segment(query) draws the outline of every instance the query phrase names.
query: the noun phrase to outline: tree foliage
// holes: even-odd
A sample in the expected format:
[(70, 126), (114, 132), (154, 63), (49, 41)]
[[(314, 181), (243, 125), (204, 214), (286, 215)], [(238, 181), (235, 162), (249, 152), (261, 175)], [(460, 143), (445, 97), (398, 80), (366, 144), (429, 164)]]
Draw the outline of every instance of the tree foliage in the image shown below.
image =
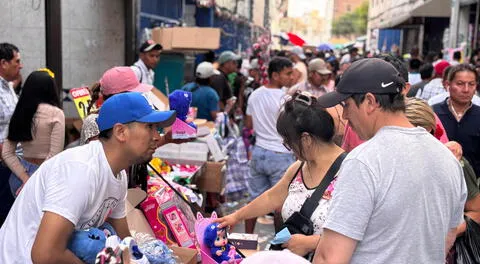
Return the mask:
[(332, 26), (332, 34), (338, 36), (350, 36), (348, 37), (365, 35), (367, 31), (368, 11), (368, 2), (366, 1), (352, 12), (347, 13), (340, 17), (334, 20)]

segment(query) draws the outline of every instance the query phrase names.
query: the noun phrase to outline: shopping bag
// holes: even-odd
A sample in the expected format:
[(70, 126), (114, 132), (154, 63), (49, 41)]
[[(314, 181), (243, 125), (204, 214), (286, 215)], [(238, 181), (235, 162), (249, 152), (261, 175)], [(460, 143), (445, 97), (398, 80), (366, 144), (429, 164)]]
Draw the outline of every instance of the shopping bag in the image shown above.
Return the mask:
[(457, 238), (455, 242), (456, 258), (456, 264), (476, 264), (480, 263), (480, 225), (470, 218), (466, 217), (466, 230), (463, 236)]

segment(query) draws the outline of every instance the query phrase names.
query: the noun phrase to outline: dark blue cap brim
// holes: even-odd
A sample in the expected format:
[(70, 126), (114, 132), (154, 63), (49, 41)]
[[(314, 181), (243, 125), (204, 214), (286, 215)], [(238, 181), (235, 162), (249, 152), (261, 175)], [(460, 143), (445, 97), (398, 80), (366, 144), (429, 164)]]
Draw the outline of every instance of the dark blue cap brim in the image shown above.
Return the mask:
[(136, 122), (145, 123), (155, 123), (159, 125), (161, 127), (166, 127), (171, 126), (174, 122), (176, 118), (176, 111), (172, 110), (170, 111), (153, 111), (149, 114), (137, 120), (135, 120)]
[(327, 108), (332, 107), (336, 105), (349, 98), (353, 94), (346, 94), (340, 93), (336, 91), (334, 91), (323, 95), (317, 98), (317, 104), (324, 108)]

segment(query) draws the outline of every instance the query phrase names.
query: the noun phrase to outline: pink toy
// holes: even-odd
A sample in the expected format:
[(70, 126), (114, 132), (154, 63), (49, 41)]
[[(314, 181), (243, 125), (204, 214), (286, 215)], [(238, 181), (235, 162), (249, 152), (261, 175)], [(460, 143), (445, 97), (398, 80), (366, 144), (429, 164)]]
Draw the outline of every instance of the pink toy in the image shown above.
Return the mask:
[(182, 247), (187, 247), (195, 249), (195, 245), (194, 240), (190, 236), (189, 232), (185, 223), (181, 217), (181, 213), (177, 207), (174, 205), (169, 208), (163, 211), (163, 215), (170, 228), (171, 231), (174, 235), (178, 243)]
[(195, 128), (178, 118), (176, 118), (176, 119), (172, 126), (172, 138), (175, 139), (183, 139), (196, 138), (197, 133), (197, 129)]
[[(202, 264), (217, 264), (230, 263), (230, 262), (223, 261), (222, 263), (219, 263), (212, 259), (210, 255), (210, 249), (204, 242), (204, 237), (205, 229), (214, 222), (212, 220), (217, 218), (217, 213), (213, 212), (210, 218), (204, 218), (201, 213), (197, 213), (197, 219), (195, 223), (195, 231), (197, 242), (200, 246), (201, 257), (202, 259)], [(232, 263), (240, 263), (243, 259), (235, 259), (236, 252), (233, 246), (232, 249), (228, 253), (229, 256), (233, 256)]]

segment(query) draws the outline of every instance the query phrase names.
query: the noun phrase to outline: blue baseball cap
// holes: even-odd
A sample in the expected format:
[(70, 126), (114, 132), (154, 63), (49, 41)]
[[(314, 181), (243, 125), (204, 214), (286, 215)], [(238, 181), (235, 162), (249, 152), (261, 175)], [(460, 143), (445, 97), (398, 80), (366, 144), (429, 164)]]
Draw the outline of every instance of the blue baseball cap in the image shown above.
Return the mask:
[(176, 118), (176, 111), (159, 111), (152, 109), (146, 98), (141, 93), (133, 92), (126, 92), (128, 93), (117, 94), (107, 99), (101, 107), (99, 113), (97, 120), (97, 123), (100, 131), (104, 131), (113, 128), (114, 125), (118, 123), (124, 124), (132, 122), (149, 123), (157, 123), (162, 127), (167, 127), (173, 124)]

